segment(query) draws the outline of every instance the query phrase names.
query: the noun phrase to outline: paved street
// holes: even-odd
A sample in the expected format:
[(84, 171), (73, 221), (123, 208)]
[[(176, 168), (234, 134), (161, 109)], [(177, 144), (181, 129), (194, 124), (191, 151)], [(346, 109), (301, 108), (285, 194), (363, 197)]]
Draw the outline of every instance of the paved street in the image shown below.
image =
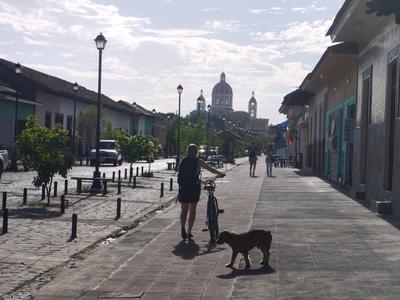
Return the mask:
[(238, 257), (233, 271), (224, 267), (230, 257), (230, 251), (226, 245), (208, 249), (208, 234), (201, 231), (205, 215), (205, 194), (200, 202), (193, 242), (181, 242), (179, 235), (179, 207), (175, 206), (147, 221), (109, 244), (101, 244), (85, 259), (66, 266), (54, 280), (33, 292), (34, 299), (96, 299), (100, 298), (115, 299), (225, 299), (398, 299), (400, 292), (399, 278), (400, 270), (400, 233), (395, 220), (381, 218), (359, 203), (334, 189), (329, 183), (312, 176), (302, 176), (294, 169), (274, 169), (274, 178), (263, 177), (263, 168), (258, 169), (259, 178), (249, 178), (246, 164), (233, 170), (217, 184), (217, 196), (225, 212), (220, 218), (220, 228), (237, 232), (253, 228), (269, 229), (273, 232), (270, 266), (264, 268), (257, 264), (261, 257), (258, 250), (250, 251), (252, 266), (250, 270), (243, 270), (243, 259)]
[[(177, 192), (177, 188), (175, 172), (166, 170), (166, 160), (156, 161), (152, 168), (155, 172), (154, 178), (137, 177), (137, 188), (133, 189), (128, 180), (123, 179), (121, 195), (117, 195), (117, 188), (116, 183), (109, 183), (109, 192), (106, 196), (98, 195), (90, 195), (86, 192), (79, 194), (75, 193), (76, 183), (70, 183), (66, 198), (69, 204), (64, 215), (60, 215), (60, 202), (59, 197), (51, 197), (50, 206), (45, 206), (46, 200), (41, 202), (40, 197), (41, 192), (34, 188), (30, 188), (28, 192), (28, 205), (22, 205), (22, 188), (28, 184), (34, 172), (6, 173), (0, 184), (0, 191), (8, 191), (7, 206), (9, 210), (8, 234), (0, 236), (0, 296), (5, 294), (19, 287), (19, 291), (11, 295), (26, 295), (25, 290), (30, 290), (32, 286), (45, 284), (67, 264), (73, 268), (76, 260), (81, 260), (90, 255), (92, 250), (100, 243), (107, 244), (113, 241), (115, 237), (121, 235), (170, 205)], [(68, 241), (71, 234), (71, 216), (75, 212), (78, 216), (78, 237), (72, 241)], [(92, 171), (92, 167), (78, 167), (71, 171), (72, 176), (83, 175)], [(115, 221), (117, 196), (122, 198), (121, 218)], [(118, 168), (109, 167), (100, 169), (110, 177), (112, 171), (123, 170), (127, 166), (122, 166)], [(164, 197), (160, 198), (160, 184), (164, 182)], [(171, 177), (174, 181), (173, 191), (169, 191), (169, 181)], [(60, 184), (58, 196), (63, 193), (64, 187)], [(231, 168), (230, 165), (223, 168)]]

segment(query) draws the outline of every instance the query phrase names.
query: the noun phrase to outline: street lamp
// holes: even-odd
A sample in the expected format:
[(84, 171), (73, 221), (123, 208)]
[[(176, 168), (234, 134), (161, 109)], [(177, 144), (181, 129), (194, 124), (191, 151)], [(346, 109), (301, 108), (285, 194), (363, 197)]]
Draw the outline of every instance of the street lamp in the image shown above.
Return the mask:
[(228, 120), (228, 130), (231, 130), (231, 120)]
[(207, 115), (207, 141), (206, 156), (208, 159), (209, 149), (209, 136), (210, 120), (210, 113), (211, 107), (210, 103), (207, 107), (208, 112)]
[(223, 123), (223, 130), (225, 130), (225, 123), (226, 117), (224, 116), (222, 117)]
[(136, 102), (133, 102), (132, 107), (133, 105), (133, 119), (132, 124), (133, 122), (132, 127), (132, 135), (135, 135), (136, 133), (136, 106), (137, 106)]
[(156, 135), (155, 134), (155, 116), (156, 110), (154, 109), (152, 109), (153, 124), (152, 129), (152, 136)]
[(180, 120), (181, 102), (181, 95), (183, 91), (183, 88), (180, 84), (177, 88), (177, 91), (179, 95), (178, 115), (178, 127), (177, 144), (177, 150), (176, 165), (176, 169), (178, 168), (180, 161)]
[(10, 165), (11, 170), (16, 171), (18, 170), (17, 166), (16, 151), (15, 147), (17, 134), (18, 130), (18, 118), (19, 98), (18, 96), (19, 92), (19, 76), (22, 72), (22, 68), (20, 64), (18, 63), (14, 65), (14, 70), (16, 74), (16, 81), (15, 102), (15, 108), (14, 129), (14, 144), (13, 151), (12, 155), (11, 166)]
[(77, 94), (79, 87), (79, 86), (76, 81), (73, 85), (74, 95), (74, 100), (73, 117), (73, 121), (72, 138), (72, 152), (74, 156), (74, 160), (75, 158), (75, 144), (76, 126), (76, 110)]
[(170, 115), (167, 115), (167, 127), (166, 142), (166, 158), (168, 158), (169, 154), (169, 146), (168, 142), (169, 128)]
[(101, 82), (102, 60), (102, 52), (104, 49), (107, 42), (104, 36), (100, 33), (95, 40), (96, 47), (99, 51), (98, 75), (98, 84), (97, 107), (97, 113), (96, 136), (96, 147), (95, 166), (95, 170), (93, 174), (93, 182), (91, 187), (92, 191), (96, 192), (101, 190), (101, 184), (100, 179), (101, 175), (99, 169), (99, 151), (100, 129), (100, 117), (101, 95)]
[(200, 116), (200, 108), (202, 101), (201, 97), (200, 96), (197, 100), (197, 121), (199, 120)]

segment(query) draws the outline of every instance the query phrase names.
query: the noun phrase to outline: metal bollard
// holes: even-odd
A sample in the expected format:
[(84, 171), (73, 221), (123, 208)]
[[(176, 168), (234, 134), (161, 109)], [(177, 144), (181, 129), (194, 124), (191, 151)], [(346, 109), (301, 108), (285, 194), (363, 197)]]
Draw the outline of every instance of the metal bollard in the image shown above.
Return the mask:
[(82, 180), (81, 179), (77, 179), (77, 193), (81, 193), (82, 189)]
[(131, 179), (133, 176), (133, 167), (130, 167), (129, 175), (129, 179)]
[(68, 180), (65, 180), (64, 183), (64, 194), (67, 195), (68, 193)]
[(133, 178), (133, 183), (132, 188), (136, 188), (136, 182), (137, 178), (135, 175)]
[(121, 194), (121, 180), (118, 180), (118, 190), (117, 194)]
[(45, 185), (42, 185), (42, 193), (41, 200), (44, 200), (45, 198)]
[(103, 195), (104, 197), (107, 193), (107, 182), (105, 179), (103, 182)]
[(115, 180), (115, 171), (113, 171), (112, 174), (112, 182), (116, 181)]
[(104, 172), (102, 175), (102, 178), (106, 178), (106, 174)]
[(72, 240), (76, 238), (77, 236), (77, 214), (72, 214), (72, 224), (70, 240)]
[(6, 208), (7, 204), (7, 192), (3, 192), (2, 203), (2, 210), (4, 211), (7, 207)]
[(118, 181), (122, 180), (121, 179), (121, 170), (118, 170)]
[(117, 198), (117, 209), (116, 220), (120, 219), (121, 215), (121, 198)]
[(127, 170), (125, 167), (124, 172), (124, 179), (127, 179)]
[(164, 183), (161, 183), (160, 190), (160, 197), (161, 199), (164, 195)]
[(170, 185), (169, 190), (172, 191), (173, 189), (173, 178), (170, 178)]
[(2, 213), (3, 215), (3, 223), (2, 234), (4, 234), (8, 232), (8, 209), (3, 209)]
[(81, 156), (80, 158), (80, 166), (82, 166), (83, 165), (82, 158)]
[(54, 187), (54, 197), (57, 197), (57, 188), (58, 184), (55, 180), (54, 184), (53, 189)]
[(144, 167), (142, 165), (141, 170), (141, 176), (143, 176), (144, 172)]
[(23, 191), (23, 205), (26, 205), (27, 203), (27, 188), (24, 188)]
[(65, 195), (61, 195), (60, 200), (61, 201), (60, 206), (60, 213), (63, 214), (65, 213)]
[(139, 167), (137, 167), (136, 170), (136, 176), (139, 176)]

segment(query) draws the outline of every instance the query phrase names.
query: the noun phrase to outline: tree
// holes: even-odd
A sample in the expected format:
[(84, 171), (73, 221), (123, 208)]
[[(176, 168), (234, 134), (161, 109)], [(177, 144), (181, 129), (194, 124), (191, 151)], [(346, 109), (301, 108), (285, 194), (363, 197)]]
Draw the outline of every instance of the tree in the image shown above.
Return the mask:
[(73, 154), (67, 146), (68, 142), (68, 132), (59, 125), (52, 129), (47, 128), (38, 124), (35, 116), (29, 116), (26, 123), (26, 127), (17, 138), (16, 145), (17, 151), (26, 167), (35, 170), (37, 173), (33, 180), (34, 186), (38, 187), (45, 185), (48, 203), (50, 200), (51, 187), (54, 175), (59, 174), (65, 178), (72, 167), (74, 162)]
[(133, 135), (135, 136), (130, 136), (124, 133), (120, 133), (117, 137), (118, 146), (124, 159), (129, 163), (131, 168), (133, 163), (139, 160), (145, 160), (149, 162), (154, 161), (154, 153), (156, 150), (156, 142), (153, 136), (146, 136), (141, 134)]
[[(78, 134), (81, 139), (83, 139), (84, 147), (84, 151), (85, 153), (89, 151), (89, 149), (93, 148), (95, 144), (96, 140), (97, 115), (97, 106), (92, 105), (87, 108), (79, 113), (77, 120)], [(112, 131), (111, 126), (111, 120), (107, 117), (106, 110), (107, 109), (101, 108), (100, 113), (100, 127), (101, 135), (104, 133), (108, 134)]]

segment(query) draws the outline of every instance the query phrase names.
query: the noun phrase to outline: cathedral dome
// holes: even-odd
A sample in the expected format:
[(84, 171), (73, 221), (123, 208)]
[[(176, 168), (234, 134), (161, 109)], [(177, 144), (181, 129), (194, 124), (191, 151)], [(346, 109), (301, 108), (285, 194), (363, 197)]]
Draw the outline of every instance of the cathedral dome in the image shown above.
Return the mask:
[(225, 73), (222, 73), (220, 78), (220, 82), (215, 85), (212, 91), (212, 95), (233, 95), (232, 89), (230, 85), (225, 81), (226, 75), (225, 77)]

